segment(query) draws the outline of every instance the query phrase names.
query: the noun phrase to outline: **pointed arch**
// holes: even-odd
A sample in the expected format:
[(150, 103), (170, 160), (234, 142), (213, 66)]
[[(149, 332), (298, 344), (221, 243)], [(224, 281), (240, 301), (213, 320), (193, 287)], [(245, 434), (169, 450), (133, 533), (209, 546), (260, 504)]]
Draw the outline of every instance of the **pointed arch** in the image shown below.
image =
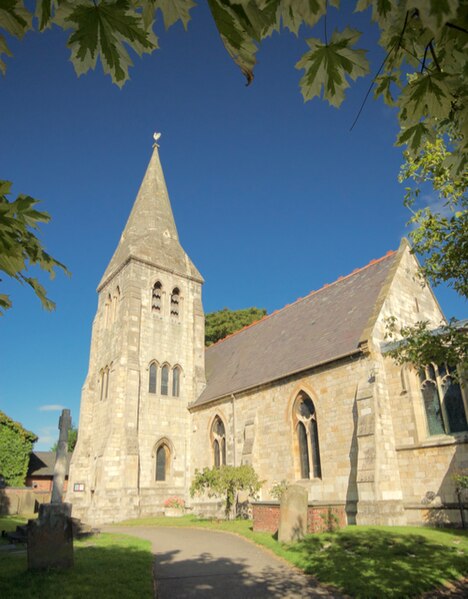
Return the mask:
[(310, 397), (305, 391), (301, 390), (298, 394), (293, 405), (293, 415), (294, 427), (296, 438), (295, 446), (297, 447), (297, 459), (299, 466), (298, 470), (302, 479), (318, 478), (322, 477), (318, 427), (316, 410), (314, 403)]
[(174, 287), (171, 294), (170, 311), (171, 317), (178, 319), (179, 318), (180, 310), (180, 290), (178, 287)]
[(117, 286), (115, 290), (113, 298), (112, 315), (112, 320), (115, 322), (117, 318), (118, 310), (120, 303), (120, 295), (121, 295), (119, 286)]
[(166, 395), (166, 397), (169, 393), (169, 376), (170, 368), (169, 364), (166, 363), (162, 365), (161, 372), (161, 395)]
[(174, 448), (169, 438), (163, 437), (155, 444), (153, 452), (154, 466), (154, 480), (157, 482), (166, 482), (170, 477), (172, 459), (174, 459)]
[(213, 454), (213, 463), (215, 467), (226, 465), (226, 431), (224, 423), (220, 416), (216, 415), (212, 422), (211, 431), (211, 443)]
[(152, 290), (151, 311), (157, 313), (162, 313), (162, 297), (163, 289), (162, 284), (159, 280), (154, 283)]
[(153, 360), (149, 365), (148, 370), (149, 371), (148, 378), (148, 392), (156, 395), (157, 389), (157, 376), (158, 366), (157, 362)]
[(172, 396), (177, 397), (181, 396), (180, 395), (181, 372), (181, 368), (179, 365), (175, 365), (172, 370)]

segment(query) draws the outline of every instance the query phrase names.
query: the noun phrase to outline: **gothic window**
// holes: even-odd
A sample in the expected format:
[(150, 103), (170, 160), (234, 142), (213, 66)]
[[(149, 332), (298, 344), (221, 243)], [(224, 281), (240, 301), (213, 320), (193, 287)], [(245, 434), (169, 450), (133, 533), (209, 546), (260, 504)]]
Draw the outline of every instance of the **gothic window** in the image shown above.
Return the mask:
[(176, 286), (172, 292), (171, 297), (171, 301), (170, 312), (172, 317), (179, 318), (180, 291), (179, 290)]
[(175, 366), (173, 370), (172, 377), (172, 395), (175, 397), (179, 397), (180, 391), (180, 367), (176, 366)]
[(301, 392), (296, 400), (294, 417), (296, 422), (295, 428), (297, 437), (297, 444), (299, 456), (300, 472), (302, 479), (321, 478), (321, 466), (318, 431), (316, 412), (313, 402), (307, 394)]
[(110, 294), (109, 294), (106, 301), (105, 306), (105, 326), (106, 328), (111, 324), (112, 320), (112, 299)]
[(162, 307), (162, 284), (158, 281), (153, 285), (152, 295), (152, 299), (151, 308), (152, 312), (161, 313)]
[(421, 392), (427, 420), (428, 431), (430, 435), (447, 434), (468, 431), (468, 426), (466, 415), (466, 410), (462, 390), (459, 383), (453, 379), (455, 368), (449, 367), (445, 364), (436, 366), (431, 364), (420, 370), (419, 375)]
[(169, 466), (170, 458), (170, 452), (168, 446), (164, 443), (157, 448), (156, 454), (156, 470), (155, 477), (156, 481), (165, 481), (167, 478)]
[(149, 369), (149, 385), (148, 389), (149, 393), (156, 393), (157, 383), (157, 366), (154, 362), (150, 364)]
[(120, 298), (120, 288), (117, 286), (113, 299), (113, 309), (112, 320), (115, 321), (117, 316), (117, 312), (119, 304)]
[(225, 427), (220, 417), (216, 416), (213, 422), (211, 434), (212, 438), (212, 442), (214, 465), (215, 467), (219, 467), (226, 464), (226, 438)]
[(101, 370), (100, 377), (100, 400), (107, 399), (108, 395), (109, 387), (109, 380), (110, 370), (109, 366), (107, 366)]
[(168, 365), (164, 365), (161, 370), (161, 395), (168, 395), (169, 383), (169, 367)]

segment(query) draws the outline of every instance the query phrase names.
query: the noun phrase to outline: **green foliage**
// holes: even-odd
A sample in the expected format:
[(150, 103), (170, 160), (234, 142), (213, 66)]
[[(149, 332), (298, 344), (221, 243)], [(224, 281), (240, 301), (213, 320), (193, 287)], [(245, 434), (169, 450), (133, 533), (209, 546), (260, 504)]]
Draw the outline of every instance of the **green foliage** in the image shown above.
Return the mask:
[(270, 488), (270, 493), (273, 498), (279, 501), (281, 501), (281, 499), (284, 493), (288, 488), (290, 483), (286, 480), (284, 479), (279, 482), (274, 483), (271, 489)]
[(330, 506), (324, 514), (320, 514), (320, 518), (321, 518), (324, 524), (326, 531), (331, 533), (337, 531), (339, 528), (339, 518)]
[(208, 346), (245, 327), (262, 318), (266, 315), (266, 310), (262, 308), (251, 307), (243, 310), (232, 311), (227, 308), (219, 311), (207, 314), (205, 320), (205, 345)]
[(23, 428), (20, 423), (14, 421), (5, 414), (0, 411), (0, 472), (3, 476), (7, 485), (12, 486), (23, 486), (25, 481), (29, 462), (29, 457), (32, 450), (33, 444), (37, 440), (37, 436)]
[[(52, 279), (55, 275), (55, 269), (60, 268), (69, 274), (65, 266), (46, 253), (34, 231), (39, 229), (40, 223), (46, 223), (50, 221), (50, 217), (47, 213), (36, 210), (37, 200), (29, 196), (23, 195), (18, 196), (14, 201), (10, 202), (6, 196), (10, 193), (11, 183), (7, 181), (0, 181), (0, 271), (20, 282), (28, 284), (34, 291), (45, 309), (50, 310), (54, 308), (55, 304), (47, 296), (44, 288), (35, 277), (27, 276), (26, 272), (29, 267), (36, 265), (49, 274)], [(12, 305), (8, 295), (0, 294), (0, 314)]]
[[(468, 336), (466, 330), (457, 326), (454, 320), (440, 327), (435, 332), (427, 321), (419, 322), (412, 326), (399, 327), (396, 318), (392, 317), (386, 321), (386, 337), (391, 340), (403, 339), (387, 353), (399, 364), (408, 363), (420, 368), (431, 363), (438, 364), (446, 363), (452, 366), (459, 366), (461, 371), (468, 367)], [(455, 370), (452, 376), (457, 375)]]
[[(413, 228), (410, 234), (414, 252), (423, 257), (422, 275), (434, 285), (443, 282), (449, 284), (460, 294), (468, 299), (468, 199), (466, 192), (468, 185), (468, 170), (454, 175), (450, 167), (454, 155), (449, 151), (445, 137), (441, 133), (434, 141), (426, 141), (416, 156), (405, 151), (405, 161), (400, 173), (400, 180), (413, 184), (406, 188), (405, 203), (412, 211), (413, 215), (409, 223)], [(415, 209), (421, 194), (420, 185), (430, 184), (436, 195), (434, 199), (437, 207)]]
[(230, 518), (237, 503), (237, 495), (239, 491), (248, 491), (249, 495), (253, 497), (257, 494), (263, 483), (250, 465), (232, 466), (225, 465), (218, 468), (204, 468), (201, 472), (197, 470), (191, 485), (190, 492), (192, 497), (196, 494), (202, 494), (207, 493), (209, 497), (224, 497), (226, 518)]
[[(78, 434), (78, 429), (72, 425), (68, 432), (68, 436), (67, 449), (69, 453), (73, 452), (76, 445)], [(51, 451), (56, 451), (57, 449), (58, 444), (56, 441), (51, 448)]]

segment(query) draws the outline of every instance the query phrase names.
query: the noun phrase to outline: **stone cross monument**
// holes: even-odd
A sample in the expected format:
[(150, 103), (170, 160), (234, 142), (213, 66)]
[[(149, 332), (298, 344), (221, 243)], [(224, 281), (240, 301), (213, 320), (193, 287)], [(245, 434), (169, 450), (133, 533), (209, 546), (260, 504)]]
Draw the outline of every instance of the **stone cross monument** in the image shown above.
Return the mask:
[(57, 447), (53, 478), (53, 485), (51, 501), (51, 504), (62, 503), (63, 490), (67, 466), (68, 438), (68, 433), (71, 426), (71, 421), (70, 410), (64, 409), (59, 420), (59, 439)]
[(61, 569), (66, 569), (73, 566), (73, 530), (71, 516), (71, 504), (62, 502), (62, 498), (67, 462), (67, 453), (68, 431), (71, 425), (70, 410), (64, 409), (59, 421), (59, 428), (60, 432), (55, 462), (52, 495), (50, 504), (41, 504), (39, 510), (39, 516), (37, 520), (28, 520), (27, 541), (28, 567), (31, 570), (46, 570), (50, 568)]

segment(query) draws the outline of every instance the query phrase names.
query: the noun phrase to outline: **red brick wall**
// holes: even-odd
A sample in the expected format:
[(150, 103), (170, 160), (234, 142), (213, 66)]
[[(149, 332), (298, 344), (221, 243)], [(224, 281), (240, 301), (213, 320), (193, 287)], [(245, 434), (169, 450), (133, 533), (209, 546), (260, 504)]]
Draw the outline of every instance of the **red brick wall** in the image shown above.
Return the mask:
[[(333, 526), (341, 527), (346, 526), (347, 522), (344, 505), (323, 505), (319, 506), (315, 505), (308, 505), (307, 528), (308, 533), (317, 533), (327, 530), (329, 520)], [(253, 530), (260, 532), (269, 532), (273, 534), (278, 531), (280, 510), (278, 503), (254, 503), (252, 507), (253, 515)]]
[[(53, 478), (41, 477), (33, 477), (35, 476), (26, 478), (26, 486), (31, 487), (35, 490), (39, 491), (50, 492), (52, 491), (53, 482)], [(65, 479), (64, 484), (64, 495), (67, 489), (68, 479)]]

